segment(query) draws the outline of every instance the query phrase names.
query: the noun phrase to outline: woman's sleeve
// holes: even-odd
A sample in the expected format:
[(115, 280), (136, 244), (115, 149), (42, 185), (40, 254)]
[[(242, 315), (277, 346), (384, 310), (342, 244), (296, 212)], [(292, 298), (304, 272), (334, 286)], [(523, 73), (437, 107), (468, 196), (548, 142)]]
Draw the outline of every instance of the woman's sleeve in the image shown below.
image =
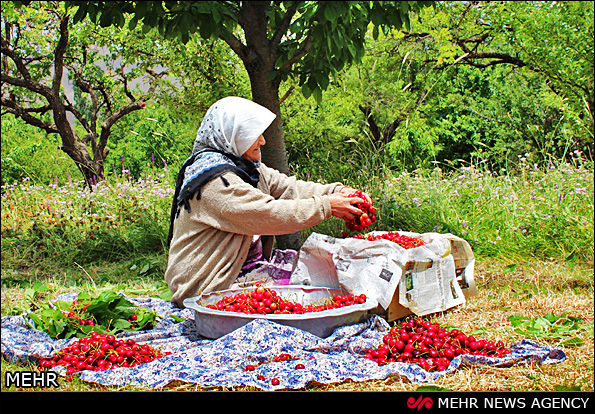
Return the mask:
[(282, 192), (284, 196), (277, 198), (249, 185), (236, 175), (231, 172), (224, 175), (225, 180), (215, 179), (203, 187), (200, 199), (193, 203), (193, 209), (197, 208), (194, 218), (207, 225), (229, 232), (243, 234), (277, 235), (294, 233), (314, 226), (331, 217), (331, 210), (330, 201), (325, 192), (331, 190), (307, 186), (303, 187), (299, 184), (288, 186)]
[(276, 199), (299, 199), (332, 194), (341, 191), (345, 186), (340, 183), (323, 184), (309, 181), (299, 180), (292, 176), (288, 176), (274, 169), (262, 165), (259, 169), (261, 172), (261, 178), (265, 181), (265, 185), (269, 194)]

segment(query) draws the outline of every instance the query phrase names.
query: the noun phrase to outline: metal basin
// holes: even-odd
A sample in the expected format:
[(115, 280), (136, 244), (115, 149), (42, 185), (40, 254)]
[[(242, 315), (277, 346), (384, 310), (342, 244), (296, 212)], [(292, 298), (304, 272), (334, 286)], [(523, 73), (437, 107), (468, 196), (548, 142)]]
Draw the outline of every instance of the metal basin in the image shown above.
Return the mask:
[[(347, 306), (341, 308), (301, 314), (249, 314), (211, 309), (205, 306), (218, 302), (224, 296), (232, 296), (238, 293), (254, 290), (255, 287), (232, 289), (204, 294), (184, 300), (184, 306), (195, 311), (195, 322), (198, 333), (205, 338), (216, 339), (231, 332), (256, 319), (267, 319), (273, 322), (303, 330), (322, 338), (330, 336), (335, 329), (341, 326), (354, 324), (362, 321), (368, 312), (378, 306), (377, 300), (367, 298), (366, 303)], [(346, 293), (340, 289), (297, 285), (275, 286), (271, 288), (285, 299), (305, 305), (331, 298), (335, 295), (342, 295)]]

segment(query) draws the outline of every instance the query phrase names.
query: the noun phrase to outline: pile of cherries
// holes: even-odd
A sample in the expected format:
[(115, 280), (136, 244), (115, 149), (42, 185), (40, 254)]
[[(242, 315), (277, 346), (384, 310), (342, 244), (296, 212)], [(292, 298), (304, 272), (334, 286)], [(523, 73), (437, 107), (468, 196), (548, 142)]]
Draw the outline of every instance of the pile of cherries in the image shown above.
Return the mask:
[[(376, 209), (373, 207), (371, 202), (365, 201), (362, 203), (356, 203), (354, 206), (360, 209), (363, 213), (357, 216), (353, 219), (346, 219), (346, 225), (349, 230), (353, 232), (360, 232), (365, 230), (369, 228), (372, 224), (376, 222)], [(348, 197), (356, 197), (361, 198), (365, 200), (364, 193), (360, 190), (356, 190), (356, 191), (348, 195)]]
[(376, 348), (368, 350), (364, 357), (381, 365), (392, 362), (399, 362), (416, 363), (427, 371), (444, 371), (456, 356), (464, 354), (479, 355), (497, 357), (502, 357), (512, 352), (500, 341), (496, 342), (476, 339), (473, 335), (468, 335), (455, 328), (450, 330), (439, 325), (419, 318), (414, 318), (390, 329), (389, 333), (384, 336), (382, 343)]
[(225, 296), (214, 304), (209, 304), (205, 306), (210, 309), (248, 314), (300, 314), (312, 312), (317, 312), (365, 303), (367, 299), (365, 294), (356, 295), (352, 294), (346, 295), (336, 295), (322, 302), (314, 303), (305, 305), (285, 299), (275, 290), (259, 285), (254, 290), (241, 292), (231, 296)]
[(372, 241), (383, 239), (391, 241), (398, 244), (405, 249), (409, 249), (421, 246), (425, 244), (425, 242), (418, 238), (406, 236), (393, 231), (388, 231), (390, 232), (376, 234), (356, 235), (351, 236), (357, 239), (362, 239)]
[(118, 367), (133, 367), (143, 363), (147, 363), (169, 354), (146, 344), (137, 344), (132, 338), (120, 340), (109, 334), (99, 334), (94, 331), (88, 336), (77, 340), (54, 355), (40, 361), (39, 365), (42, 370), (62, 366), (66, 367), (66, 374), (70, 375), (83, 370), (102, 371)]

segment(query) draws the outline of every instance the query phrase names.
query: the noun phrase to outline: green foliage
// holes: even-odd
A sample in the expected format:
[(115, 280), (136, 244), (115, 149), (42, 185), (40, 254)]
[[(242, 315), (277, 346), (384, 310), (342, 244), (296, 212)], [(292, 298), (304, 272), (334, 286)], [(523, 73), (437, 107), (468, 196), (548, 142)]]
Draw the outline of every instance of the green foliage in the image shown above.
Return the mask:
[[(69, 177), (75, 177), (79, 172), (74, 163), (58, 148), (60, 143), (55, 135), (47, 135), (39, 129), (25, 123), (9, 114), (3, 114), (1, 125), (1, 185), (3, 186), (29, 179), (38, 184), (58, 183), (63, 184), (67, 182)], [(53, 168), (47, 168), (51, 164)]]
[(354, 165), (359, 161), (356, 151), (356, 145), (360, 135), (360, 130), (354, 120), (358, 116), (350, 102), (337, 93), (333, 100), (326, 100), (318, 104), (308, 100), (299, 94), (293, 94), (284, 104), (282, 108), (282, 114), (285, 121), (286, 131), (285, 138), (290, 168), (292, 172), (304, 177), (324, 177), (330, 181), (346, 180), (353, 173)]
[(248, 76), (237, 56), (229, 53), (229, 49), (221, 39), (202, 39), (199, 35), (193, 35), (185, 44), (176, 39), (159, 42), (163, 46), (158, 53), (158, 60), (161, 65), (168, 68), (168, 81), (163, 82), (158, 93), (158, 103), (164, 106), (178, 118), (187, 120), (191, 115), (200, 119), (213, 102), (230, 95), (250, 98), (250, 88)]
[[(545, 74), (528, 67), (516, 68), (509, 65), (498, 65), (481, 68), (459, 64), (454, 65), (459, 49), (450, 47), (453, 41), (453, 21), (461, 22), (463, 9), (470, 14), (477, 11), (458, 4), (452, 9), (441, 3), (437, 10), (424, 9), (419, 20), (414, 18), (412, 24), (418, 33), (423, 33), (418, 40), (400, 32), (390, 32), (368, 43), (367, 54), (359, 65), (344, 72), (342, 88), (337, 91), (333, 83), (327, 95), (334, 100), (332, 93), (351, 99), (353, 108), (362, 107), (367, 109), (376, 125), (371, 124), (362, 113), (357, 117), (367, 123), (362, 131), (387, 144), (385, 148), (394, 160), (392, 164), (405, 169), (425, 168), (433, 163), (445, 168), (463, 165), (476, 159), (487, 160), (492, 169), (509, 168), (516, 163), (519, 155), (530, 153), (533, 161), (543, 165), (551, 157), (564, 159), (573, 151), (578, 150), (591, 157), (589, 146), (583, 145), (590, 140), (582, 114), (557, 90), (551, 88), (551, 82)], [(472, 35), (477, 22), (467, 17), (464, 25), (457, 28)], [(505, 52), (512, 50), (501, 37), (490, 42)], [(463, 39), (464, 34), (456, 33)]]
[(164, 253), (167, 233), (169, 229), (169, 212), (173, 190), (170, 172), (157, 168), (155, 177), (149, 169), (146, 176), (131, 182), (129, 175), (111, 175), (102, 183), (91, 188), (85, 187), (83, 182), (77, 181), (65, 185), (33, 186), (26, 182), (5, 187), (2, 196), (2, 259), (14, 266), (24, 263), (28, 266), (50, 258), (66, 265), (74, 263), (100, 263), (104, 261), (130, 260), (144, 254)]
[[(3, 108), (29, 124), (42, 129), (48, 133), (59, 135), (62, 150), (71, 157), (88, 183), (103, 175), (103, 161), (106, 154), (105, 149), (111, 128), (123, 115), (143, 108), (145, 98), (131, 85), (149, 71), (143, 60), (137, 58), (143, 55), (141, 45), (117, 42), (119, 34), (115, 28), (103, 29), (91, 24), (72, 25), (62, 2), (29, 2), (28, 6), (15, 10), (11, 1), (2, 10), (13, 8), (12, 13), (3, 14), (3, 25), (6, 29), (6, 35), (3, 39), (2, 63), (3, 85), (6, 89), (2, 102)], [(58, 79), (54, 74), (64, 74)], [(6, 20), (8, 15), (14, 20)]]
[(385, 151), (386, 164), (392, 168), (399, 169), (421, 166), (428, 160), (434, 160), (441, 146), (431, 124), (434, 108), (433, 99), (426, 103), (429, 98), (427, 88), (431, 90), (437, 81), (433, 74), (426, 75), (412, 53), (414, 49), (408, 48), (401, 50), (398, 46), (401, 33), (394, 31), (385, 36), (381, 34), (375, 41), (369, 40), (367, 53), (361, 64), (346, 71), (343, 76), (340, 94), (352, 102), (354, 115), (359, 122), (360, 135), (367, 135), (368, 151)]
[[(380, 29), (409, 27), (409, 14), (431, 5), (432, 1), (372, 2), (345, 2), (321, 1), (317, 2), (272, 2), (264, 5), (264, 12), (268, 21), (267, 31), (280, 42), (274, 49), (276, 62), (275, 69), (282, 80), (286, 80), (291, 72), (300, 73), (299, 84), (305, 97), (313, 96), (318, 103), (322, 100), (322, 91), (327, 89), (330, 77), (334, 77), (347, 65), (361, 60), (365, 52), (364, 45), (369, 22), (375, 24), (374, 35), (378, 35)], [(99, 1), (73, 2), (67, 1), (67, 8), (77, 8), (73, 21), (78, 22), (88, 15), (92, 22), (105, 27), (111, 25), (123, 27), (126, 13), (133, 15), (128, 26), (133, 28), (142, 23), (142, 33), (148, 32), (152, 27), (156, 27), (160, 35), (168, 39), (178, 39), (183, 43), (188, 42), (194, 32), (198, 32), (203, 39), (222, 37), (230, 44), (243, 5), (226, 2), (160, 2), (156, 1), (136, 2), (107, 2)], [(248, 28), (247, 37), (254, 36), (252, 29)], [(291, 19), (288, 25), (285, 20), (285, 15)], [(251, 39), (247, 39), (248, 49), (252, 43)], [(249, 23), (256, 24), (258, 20), (253, 20)], [(265, 19), (259, 15), (255, 19)], [(283, 33), (275, 33), (280, 28)], [(278, 74), (272, 73), (273, 79)]]
[(584, 320), (581, 318), (570, 316), (566, 314), (559, 315), (549, 314), (532, 318), (524, 316), (510, 316), (508, 319), (515, 330), (515, 332), (525, 337), (543, 339), (556, 342), (558, 345), (562, 345), (566, 347), (575, 347), (583, 345), (584, 341), (576, 335), (588, 328), (584, 324)]
[[(107, 290), (95, 298), (84, 292), (80, 293), (74, 301), (56, 300), (52, 302), (41, 303), (33, 312), (27, 313), (26, 317), (32, 321), (31, 327), (47, 333), (51, 337), (57, 339), (79, 338), (88, 336), (91, 332), (117, 334), (121, 332), (150, 329), (157, 321), (157, 314), (149, 309), (136, 306), (122, 295)], [(91, 325), (86, 321), (92, 321)]]
[[(160, 169), (166, 164), (176, 169), (190, 152), (196, 129), (204, 112), (211, 102), (229, 94), (245, 94), (241, 89), (243, 76), (233, 76), (237, 70), (236, 66), (224, 61), (225, 57), (221, 47), (215, 42), (206, 45), (195, 38), (187, 43), (159, 41), (155, 30), (141, 35), (139, 30), (94, 27), (91, 23), (72, 26), (70, 36), (74, 40), (70, 47), (74, 54), (87, 57), (87, 65), (69, 65), (84, 74), (85, 78), (101, 85), (102, 91), (120, 102), (126, 99), (120, 73), (125, 67), (127, 79), (143, 79), (144, 70), (160, 65), (168, 66), (171, 77), (160, 79), (158, 91), (152, 96), (157, 102), (143, 111), (132, 112), (113, 126), (107, 146), (109, 154), (105, 161), (106, 169), (105, 174), (111, 174), (116, 169), (118, 175), (124, 170), (137, 178), (142, 171)], [(81, 173), (63, 151), (56, 150), (62, 143), (57, 135), (44, 133), (9, 114), (2, 114), (2, 184), (11, 184), (26, 178), (47, 183), (52, 182), (61, 185), (77, 177)], [(92, 111), (92, 101), (73, 83), (74, 104), (80, 113), (88, 117)], [(47, 19), (42, 7), (33, 3), (26, 13), (40, 19)], [(31, 69), (40, 77), (51, 64), (47, 59)], [(88, 131), (76, 120), (74, 131), (83, 137)], [(128, 92), (147, 87), (147, 83), (127, 84)], [(102, 108), (98, 126), (115, 108)], [(3, 3), (3, 8), (17, 16), (17, 10)], [(208, 73), (212, 78), (212, 84), (205, 78)], [(60, 166), (54, 169), (47, 169), (47, 165)], [(89, 45), (94, 45), (94, 51), (87, 50)], [(122, 167), (122, 157), (127, 165)], [(152, 53), (141, 53), (148, 49)], [(93, 149), (89, 142), (89, 152)]]
[[(573, 1), (565, 2), (522, 2), (487, 3), (496, 25), (500, 25), (512, 48), (535, 70), (547, 78), (553, 91), (570, 100), (570, 105), (577, 114), (581, 114), (582, 125), (591, 135), (591, 142), (593, 138), (593, 111), (594, 93), (593, 88), (594, 64), (594, 6), (592, 2)], [(506, 30), (511, 26), (515, 30)]]
[[(381, 30), (385, 33), (392, 29), (410, 28), (409, 13), (416, 12), (434, 3), (432, 2), (340, 2), (306, 2), (298, 11), (302, 17), (294, 22), (289, 31), (295, 34), (298, 41), (308, 35), (312, 35), (312, 43), (307, 55), (294, 66), (300, 74), (299, 83), (303, 94), (307, 99), (311, 94), (319, 104), (322, 100), (322, 92), (327, 90), (330, 78), (335, 79), (342, 70), (354, 63), (359, 63), (364, 56), (369, 24), (373, 24), (372, 34), (374, 38), (378, 37)], [(279, 53), (277, 66), (280, 67), (298, 52), (301, 45), (292, 38), (281, 46), (287, 45), (287, 53)]]
[(199, 121), (193, 113), (183, 118), (175, 117), (173, 112), (166, 108), (150, 105), (145, 110), (131, 114), (114, 127), (108, 147), (110, 151), (106, 161), (106, 173), (119, 175), (124, 174), (131, 177), (142, 178), (145, 172), (155, 176), (155, 172), (165, 167), (169, 170), (176, 171), (186, 158), (191, 154), (194, 138)]
[[(564, 159), (573, 150), (578, 148), (572, 144), (572, 137), (576, 136), (575, 119), (572, 112), (562, 100), (551, 93), (544, 79), (524, 70), (512, 70), (506, 67), (497, 67), (480, 70), (476, 68), (458, 67), (453, 73), (449, 80), (444, 82), (439, 98), (435, 100), (432, 113), (426, 112), (424, 119), (432, 118), (432, 131), (441, 147), (435, 157), (443, 164), (460, 160), (468, 162), (474, 157), (488, 160), (493, 169), (509, 167), (517, 162), (518, 156), (528, 153), (532, 154), (531, 161), (542, 164), (550, 157)], [(522, 95), (515, 92), (523, 89)]]

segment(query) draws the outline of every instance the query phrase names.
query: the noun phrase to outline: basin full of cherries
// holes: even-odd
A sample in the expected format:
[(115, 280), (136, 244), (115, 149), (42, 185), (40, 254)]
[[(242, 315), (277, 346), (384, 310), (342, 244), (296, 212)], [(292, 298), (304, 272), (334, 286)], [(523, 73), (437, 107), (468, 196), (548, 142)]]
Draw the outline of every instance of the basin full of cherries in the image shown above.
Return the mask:
[(240, 292), (232, 296), (225, 296), (215, 303), (203, 305), (209, 309), (223, 311), (235, 312), (247, 314), (260, 314), (264, 315), (275, 314), (301, 314), (335, 309), (347, 306), (365, 304), (367, 299), (365, 294), (334, 295), (318, 302), (304, 305), (298, 302), (294, 302), (281, 296), (276, 290), (263, 286), (258, 281), (255, 289), (251, 291)]

